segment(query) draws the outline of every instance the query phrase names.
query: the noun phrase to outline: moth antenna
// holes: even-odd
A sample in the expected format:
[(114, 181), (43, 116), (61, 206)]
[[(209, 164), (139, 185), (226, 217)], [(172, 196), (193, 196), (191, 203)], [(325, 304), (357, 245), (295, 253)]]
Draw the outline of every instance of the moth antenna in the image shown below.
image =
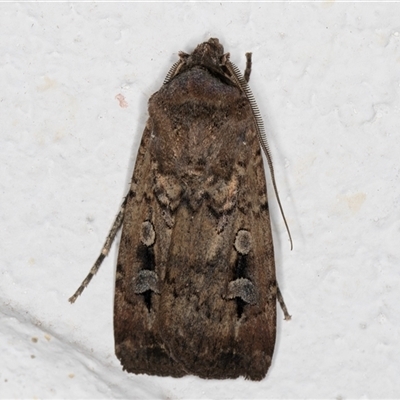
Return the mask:
[(180, 59), (172, 65), (165, 78), (163, 84), (164, 85), (170, 82), (171, 79), (176, 75), (183, 64), (185, 62), (181, 59)]
[(244, 75), (244, 80), (248, 83), (250, 78), (252, 63), (252, 54), (253, 53), (249, 52), (245, 54), (246, 58), (246, 65)]
[(98, 271), (104, 259), (108, 254), (116, 235), (122, 224), (125, 211), (126, 201), (127, 203), (127, 197), (126, 197), (116, 218), (111, 229), (103, 247), (102, 250), (95, 263), (88, 274), (74, 294), (74, 295), (69, 298), (69, 303), (74, 303), (79, 296), (88, 285), (93, 277)]
[(291, 246), (291, 250), (293, 250), (293, 243), (291, 234), (281, 203), (276, 183), (271, 153), (265, 132), (264, 126), (261, 115), (254, 97), (249, 86), (237, 66), (228, 60), (227, 59), (226, 66), (232, 75), (232, 77), (235, 82), (243, 91), (249, 101), (256, 126), (258, 138), (265, 155), (268, 163), (274, 190), (280, 210), (289, 238)]

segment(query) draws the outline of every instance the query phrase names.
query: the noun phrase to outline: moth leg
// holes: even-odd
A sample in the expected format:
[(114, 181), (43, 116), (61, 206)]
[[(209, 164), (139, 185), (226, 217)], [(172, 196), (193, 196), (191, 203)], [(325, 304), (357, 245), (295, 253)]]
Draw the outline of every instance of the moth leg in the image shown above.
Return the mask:
[(245, 54), (246, 58), (246, 67), (244, 73), (244, 78), (246, 82), (249, 82), (251, 70), (252, 64), (252, 53), (249, 52)]
[(95, 263), (86, 277), (80, 286), (74, 294), (74, 295), (69, 298), (69, 303), (74, 303), (77, 298), (83, 291), (88, 285), (93, 277), (98, 271), (104, 259), (108, 254), (116, 235), (122, 224), (125, 212), (125, 208), (127, 200), (127, 196), (123, 202), (121, 206), (120, 210), (116, 218), (110, 231), (100, 254)]
[(284, 319), (286, 320), (290, 320), (291, 319), (291, 315), (289, 314), (286, 306), (281, 292), (278, 285), (277, 286), (277, 298), (283, 312), (285, 317)]

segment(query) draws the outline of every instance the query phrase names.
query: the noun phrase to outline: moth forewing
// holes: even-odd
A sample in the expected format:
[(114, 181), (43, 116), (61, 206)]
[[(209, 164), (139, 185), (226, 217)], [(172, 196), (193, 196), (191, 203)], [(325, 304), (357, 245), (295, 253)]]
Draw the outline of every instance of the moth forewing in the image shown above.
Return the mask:
[[(149, 116), (139, 150), (129, 192), (100, 258), (105, 256), (123, 219), (123, 226), (117, 265), (114, 310), (115, 349), (124, 369), (129, 372), (178, 377), (188, 374), (217, 379), (243, 377), (258, 381), (265, 376), (271, 363), (276, 335), (276, 301), (279, 290), (276, 282), (274, 256), (264, 169), (260, 144), (265, 147), (261, 117), (247, 84), (251, 69), (251, 53), (246, 54), (247, 63), (244, 78), (230, 60), (217, 38), (201, 44), (190, 54), (180, 53), (180, 59), (171, 68), (162, 87), (149, 99)], [(83, 284), (70, 300), (74, 301), (99, 268), (99, 259)], [(267, 147), (267, 157), (270, 164), (270, 155)]]

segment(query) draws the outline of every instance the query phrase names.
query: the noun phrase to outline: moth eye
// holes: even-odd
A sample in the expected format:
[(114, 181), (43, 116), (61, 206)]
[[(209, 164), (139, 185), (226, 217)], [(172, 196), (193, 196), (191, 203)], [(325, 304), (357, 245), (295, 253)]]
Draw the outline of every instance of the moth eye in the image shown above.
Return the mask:
[(239, 230), (237, 233), (234, 245), (237, 252), (243, 255), (247, 255), (250, 252), (251, 248), (251, 243), (252, 241), (250, 232), (246, 230)]
[(141, 228), (140, 240), (145, 246), (149, 247), (153, 245), (155, 241), (155, 231), (153, 225), (150, 221), (146, 221), (142, 223)]

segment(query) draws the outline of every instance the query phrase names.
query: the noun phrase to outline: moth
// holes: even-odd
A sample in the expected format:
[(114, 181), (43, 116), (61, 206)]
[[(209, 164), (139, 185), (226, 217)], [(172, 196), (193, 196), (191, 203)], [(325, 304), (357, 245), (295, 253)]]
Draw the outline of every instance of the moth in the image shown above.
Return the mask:
[(170, 69), (161, 88), (149, 99), (149, 116), (139, 148), (130, 188), (99, 257), (81, 286), (69, 300), (74, 302), (98, 270), (102, 261), (107, 254), (118, 230), (123, 225), (116, 271), (114, 317), (115, 350), (124, 370), (132, 373), (178, 377), (190, 374), (204, 378), (227, 379), (241, 376), (256, 381), (264, 378), (271, 364), (276, 334), (276, 300), (280, 301), (286, 319), (290, 318), (277, 285), (266, 185), (261, 148), (265, 153), (269, 164), (274, 189), (277, 194), (271, 158), (260, 114), (248, 85), (251, 69), (251, 53), (246, 54), (246, 69), (243, 77), (217, 39), (212, 38), (196, 47), (191, 54), (179, 52), (179, 59)]

